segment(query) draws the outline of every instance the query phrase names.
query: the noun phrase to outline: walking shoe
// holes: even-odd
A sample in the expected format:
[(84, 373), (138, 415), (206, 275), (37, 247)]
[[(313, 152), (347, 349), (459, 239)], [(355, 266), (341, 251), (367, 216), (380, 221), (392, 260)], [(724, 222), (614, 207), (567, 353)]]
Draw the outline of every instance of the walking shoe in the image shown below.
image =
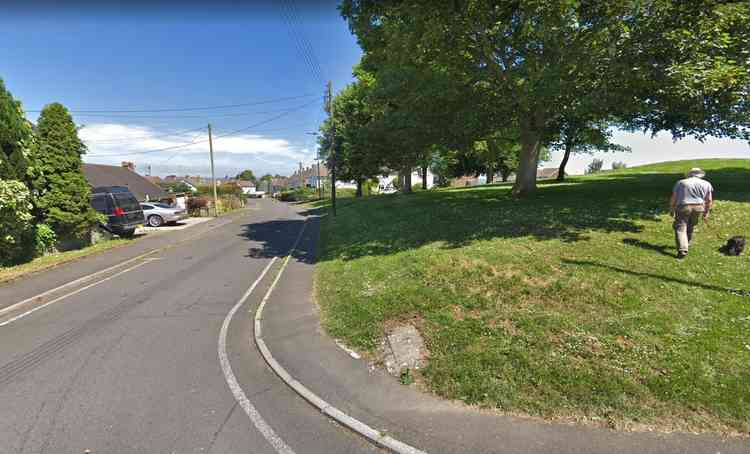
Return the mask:
[(679, 259), (683, 259), (687, 256), (687, 252), (683, 251), (679, 251), (677, 255), (678, 260)]

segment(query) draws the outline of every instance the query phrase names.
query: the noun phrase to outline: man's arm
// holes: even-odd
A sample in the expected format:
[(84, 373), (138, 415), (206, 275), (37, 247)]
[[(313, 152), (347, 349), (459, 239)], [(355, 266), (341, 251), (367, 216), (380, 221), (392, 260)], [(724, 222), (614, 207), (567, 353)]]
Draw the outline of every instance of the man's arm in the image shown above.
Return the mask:
[(704, 200), (704, 209), (703, 218), (706, 219), (709, 217), (709, 213), (713, 206), (714, 201), (713, 200), (713, 191), (709, 191), (706, 196)]
[(676, 211), (676, 195), (673, 191), (671, 196), (670, 203), (670, 216), (671, 214), (674, 218)]

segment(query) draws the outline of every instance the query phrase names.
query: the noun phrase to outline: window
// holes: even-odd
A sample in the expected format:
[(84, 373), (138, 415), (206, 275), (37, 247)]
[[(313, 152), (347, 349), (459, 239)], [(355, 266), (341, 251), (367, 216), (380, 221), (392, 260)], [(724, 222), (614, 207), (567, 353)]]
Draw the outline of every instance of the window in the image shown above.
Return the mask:
[(154, 209), (154, 206), (146, 204), (141, 204), (141, 208), (145, 210), (149, 210)]
[(94, 210), (100, 213), (108, 213), (107, 206), (106, 195), (94, 195), (91, 200), (91, 204)]

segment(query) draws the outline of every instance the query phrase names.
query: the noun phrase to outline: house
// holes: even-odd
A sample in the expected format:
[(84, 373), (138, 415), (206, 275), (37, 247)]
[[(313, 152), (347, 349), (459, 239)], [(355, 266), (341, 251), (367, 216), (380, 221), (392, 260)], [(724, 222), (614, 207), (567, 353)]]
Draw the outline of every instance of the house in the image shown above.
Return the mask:
[[(380, 192), (392, 192), (396, 189), (393, 185), (394, 178), (399, 178), (401, 174), (394, 172), (389, 173), (378, 177), (378, 188)], [(411, 182), (412, 186), (418, 185), (421, 186), (422, 182), (422, 175), (421, 171), (413, 171), (411, 177)], [(435, 185), (435, 176), (428, 168), (426, 177), (428, 190)]]
[(256, 183), (251, 181), (242, 180), (238, 180), (233, 182), (242, 190), (243, 194), (253, 197), (264, 197), (264, 191), (256, 189)]
[(559, 171), (559, 169), (555, 167), (556, 168), (542, 168), (537, 170), (537, 179), (556, 179), (558, 175)]
[(170, 194), (144, 177), (135, 172), (135, 167), (133, 163), (129, 162), (123, 162), (121, 166), (117, 166), (83, 163), (81, 167), (83, 173), (87, 181), (91, 187), (114, 186), (123, 186), (127, 187), (139, 201), (157, 201), (171, 198)]
[(160, 176), (144, 176), (144, 178), (148, 180), (152, 183), (158, 185), (159, 185), (164, 182), (163, 181)]

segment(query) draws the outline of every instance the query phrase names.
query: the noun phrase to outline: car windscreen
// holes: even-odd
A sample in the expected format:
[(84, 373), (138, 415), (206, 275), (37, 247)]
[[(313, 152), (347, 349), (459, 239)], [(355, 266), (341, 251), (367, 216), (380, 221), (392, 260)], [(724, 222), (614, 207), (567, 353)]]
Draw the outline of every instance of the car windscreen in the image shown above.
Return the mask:
[(133, 211), (137, 211), (141, 210), (140, 205), (133, 195), (129, 193), (112, 193), (118, 207), (122, 208), (126, 212)]

